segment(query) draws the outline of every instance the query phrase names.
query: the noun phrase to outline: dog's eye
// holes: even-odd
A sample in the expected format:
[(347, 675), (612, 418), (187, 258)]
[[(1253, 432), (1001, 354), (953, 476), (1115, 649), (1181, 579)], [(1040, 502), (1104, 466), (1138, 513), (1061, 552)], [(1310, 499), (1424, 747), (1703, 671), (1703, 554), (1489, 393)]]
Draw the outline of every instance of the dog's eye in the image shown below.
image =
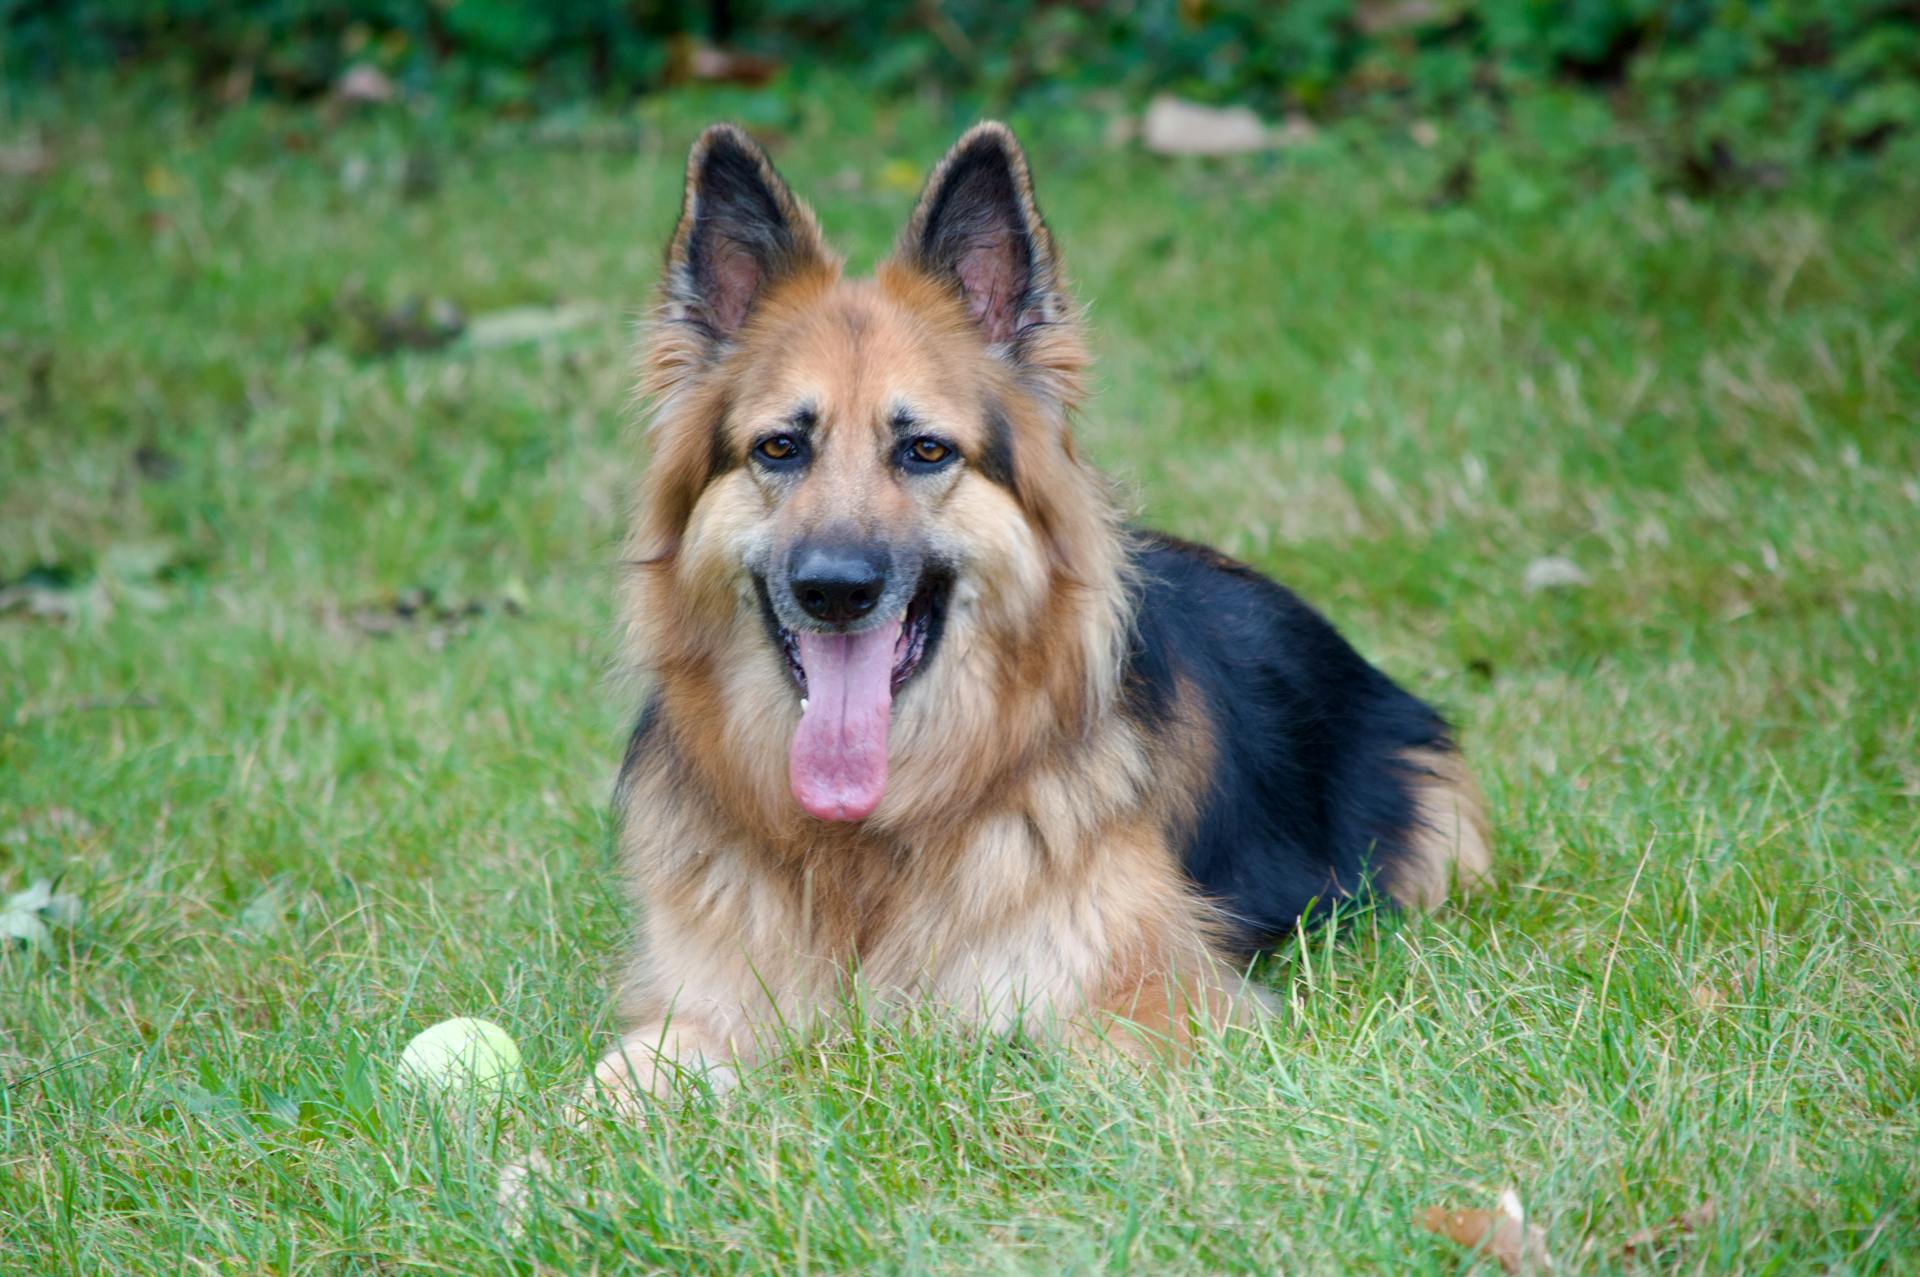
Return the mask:
[(947, 460), (952, 454), (952, 449), (946, 444), (936, 439), (924, 437), (913, 440), (908, 446), (908, 455), (910, 459), (923, 465), (937, 465)]
[(756, 447), (757, 454), (767, 460), (777, 462), (792, 460), (799, 453), (799, 444), (789, 435), (775, 435), (761, 441)]

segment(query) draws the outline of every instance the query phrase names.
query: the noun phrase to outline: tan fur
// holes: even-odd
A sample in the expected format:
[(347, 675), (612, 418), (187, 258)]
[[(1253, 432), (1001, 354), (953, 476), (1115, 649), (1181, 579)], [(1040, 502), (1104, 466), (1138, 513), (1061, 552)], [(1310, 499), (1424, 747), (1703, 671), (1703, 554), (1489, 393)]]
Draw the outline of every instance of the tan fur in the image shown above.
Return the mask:
[[(647, 350), (642, 385), (653, 406), (651, 450), (627, 552), (623, 615), (632, 665), (653, 676), (660, 726), (623, 775), (621, 849), (644, 927), (626, 983), (627, 1034), (596, 1075), (601, 1087), (628, 1108), (690, 1070), (724, 1086), (776, 1031), (804, 1031), (857, 986), (879, 1007), (930, 1000), (993, 1029), (1024, 1028), (1143, 1054), (1185, 1043), (1194, 1024), (1230, 1022), (1251, 1002), (1216, 939), (1213, 911), (1191, 888), (1162, 832), (1191, 814), (1216, 750), (1190, 689), (1179, 689), (1174, 725), (1148, 736), (1117, 711), (1131, 591), (1119, 510), (1105, 481), (1076, 458), (1067, 423), (1080, 397), (1086, 350), (1019, 151), (998, 125), (967, 135), (1012, 147), (1021, 210), (1035, 239), (1040, 318), (1014, 342), (988, 343), (957, 293), (912, 264), (939, 168), (893, 259), (868, 280), (843, 280), (808, 211), (764, 168), (799, 244), (785, 270), (766, 283), (739, 331), (721, 340), (678, 321), (675, 286), (696, 206), (691, 183), (712, 133), (694, 150), (687, 206), (669, 253), (669, 286)], [(745, 562), (796, 532), (834, 519), (867, 529), (911, 526), (963, 565), (939, 654), (894, 708), (890, 779), (879, 809), (856, 826), (820, 823), (800, 812), (788, 789), (787, 754), (799, 713), (792, 687), (769, 646)], [(889, 414), (904, 401), (977, 456), (990, 408), (1011, 423), (1012, 488), (963, 466), (908, 493), (882, 463)], [(822, 447), (800, 486), (776, 492), (746, 464), (713, 474), (716, 440), (737, 456), (801, 400), (816, 409)], [(1436, 840), (1465, 775), (1451, 759), (1426, 759)], [(1462, 866), (1485, 870), (1477, 806), (1454, 834)], [(1438, 897), (1424, 876), (1405, 897), (1424, 904)]]
[(1484, 880), (1492, 864), (1485, 800), (1477, 783), (1457, 753), (1414, 749), (1403, 754), (1403, 764), (1415, 775), (1416, 828), (1410, 842), (1409, 854), (1386, 885), (1389, 896), (1405, 907), (1431, 909), (1443, 904), (1454, 885), (1466, 891)]

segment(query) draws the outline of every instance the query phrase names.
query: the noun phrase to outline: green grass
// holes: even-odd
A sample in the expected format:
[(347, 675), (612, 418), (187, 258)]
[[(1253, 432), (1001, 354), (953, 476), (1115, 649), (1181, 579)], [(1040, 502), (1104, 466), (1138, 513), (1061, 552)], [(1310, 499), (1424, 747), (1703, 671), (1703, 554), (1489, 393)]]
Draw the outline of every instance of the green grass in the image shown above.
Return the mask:
[[(43, 138), (57, 167), (0, 187), (0, 580), (64, 568), (66, 621), (0, 616), (0, 894), (56, 876), (86, 907), (49, 950), (0, 952), (0, 1269), (17, 1273), (339, 1271), (1461, 1271), (1463, 1254), (1411, 1226), (1426, 1204), (1480, 1205), (1516, 1183), (1568, 1271), (1920, 1273), (1920, 165), (1801, 174), (1788, 190), (1712, 205), (1666, 196), (1605, 150), (1570, 156), (1522, 129), (1491, 146), (1465, 203), (1434, 202), (1452, 152), (1360, 129), (1278, 157), (1177, 163), (1099, 145), (1100, 120), (1070, 111), (1021, 122), (1103, 359), (1085, 446), (1135, 486), (1147, 517), (1269, 568), (1330, 613), (1371, 656), (1458, 719), (1498, 818), (1498, 884), (1432, 920), (1365, 919), (1271, 963), (1289, 1012), (1167, 1078), (1088, 1073), (1043, 1052), (969, 1041), (938, 1024), (851, 1025), (752, 1077), (737, 1098), (632, 1129), (568, 1133), (557, 1108), (608, 1039), (607, 982), (627, 928), (604, 810), (631, 705), (610, 636), (611, 561), (637, 451), (627, 420), (630, 331), (672, 218), (684, 145), (708, 114), (742, 109), (787, 136), (778, 159), (858, 266), (882, 250), (908, 207), (891, 162), (925, 170), (965, 118), (926, 107), (889, 115), (857, 100), (688, 99), (516, 124), (398, 112), (344, 123), (262, 107), (197, 121), (163, 96), (79, 96), (13, 105), (5, 140)], [(409, 1035), (453, 1013), (498, 1019), (525, 1048), (534, 1096), (479, 1114), (416, 1104), (389, 1071)], [(543, 342), (371, 354), (343, 296), (445, 298), (469, 313), (565, 301), (595, 307), (585, 324)], [(498, 1167), (532, 1147), (554, 1159), (557, 1199), (512, 1237), (489, 1204)], [(1651, 1256), (1621, 1257), (1624, 1237), (1712, 1197), (1715, 1222)], [(392, 598), (418, 586), (483, 611), (454, 623), (392, 619)], [(1579, 564), (1586, 587), (1527, 593), (1527, 564), (1553, 554)]]

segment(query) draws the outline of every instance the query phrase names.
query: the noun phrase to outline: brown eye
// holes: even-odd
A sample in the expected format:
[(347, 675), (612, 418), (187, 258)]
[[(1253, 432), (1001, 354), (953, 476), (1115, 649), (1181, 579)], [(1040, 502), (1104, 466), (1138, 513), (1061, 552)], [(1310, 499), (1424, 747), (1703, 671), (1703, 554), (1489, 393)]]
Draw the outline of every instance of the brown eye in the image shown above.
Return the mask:
[(948, 445), (931, 438), (919, 438), (910, 443), (910, 454), (915, 461), (928, 465), (936, 465), (946, 460), (951, 454), (952, 450)]
[(784, 435), (775, 435), (761, 441), (756, 448), (756, 452), (765, 459), (776, 462), (790, 460), (798, 454), (798, 445), (792, 437)]

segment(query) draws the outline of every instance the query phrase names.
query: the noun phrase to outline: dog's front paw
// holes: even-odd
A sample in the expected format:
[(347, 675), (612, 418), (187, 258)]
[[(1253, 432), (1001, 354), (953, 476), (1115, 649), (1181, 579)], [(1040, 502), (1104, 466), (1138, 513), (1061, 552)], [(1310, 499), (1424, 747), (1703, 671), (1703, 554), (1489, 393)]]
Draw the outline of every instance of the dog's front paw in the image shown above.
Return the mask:
[(596, 1108), (608, 1110), (624, 1120), (640, 1122), (646, 1119), (651, 1102), (665, 1098), (661, 1093), (668, 1069), (653, 1047), (623, 1044), (605, 1055), (596, 1066), (590, 1083), (576, 1105), (577, 1118), (584, 1119)]
[(731, 1091), (739, 1085), (739, 1075), (734, 1067), (714, 1061), (699, 1053), (677, 1055), (662, 1049), (657, 1035), (630, 1034), (597, 1064), (589, 1089), (575, 1105), (576, 1121), (588, 1117), (596, 1106), (610, 1109), (617, 1117), (634, 1122), (645, 1121), (651, 1105), (672, 1100), (677, 1092), (702, 1085), (715, 1096)]
[(549, 1179), (551, 1168), (547, 1159), (538, 1153), (530, 1153), (504, 1167), (500, 1173), (496, 1188), (495, 1200), (503, 1227), (512, 1235), (518, 1236), (523, 1233), (532, 1210), (533, 1198), (540, 1182)]

